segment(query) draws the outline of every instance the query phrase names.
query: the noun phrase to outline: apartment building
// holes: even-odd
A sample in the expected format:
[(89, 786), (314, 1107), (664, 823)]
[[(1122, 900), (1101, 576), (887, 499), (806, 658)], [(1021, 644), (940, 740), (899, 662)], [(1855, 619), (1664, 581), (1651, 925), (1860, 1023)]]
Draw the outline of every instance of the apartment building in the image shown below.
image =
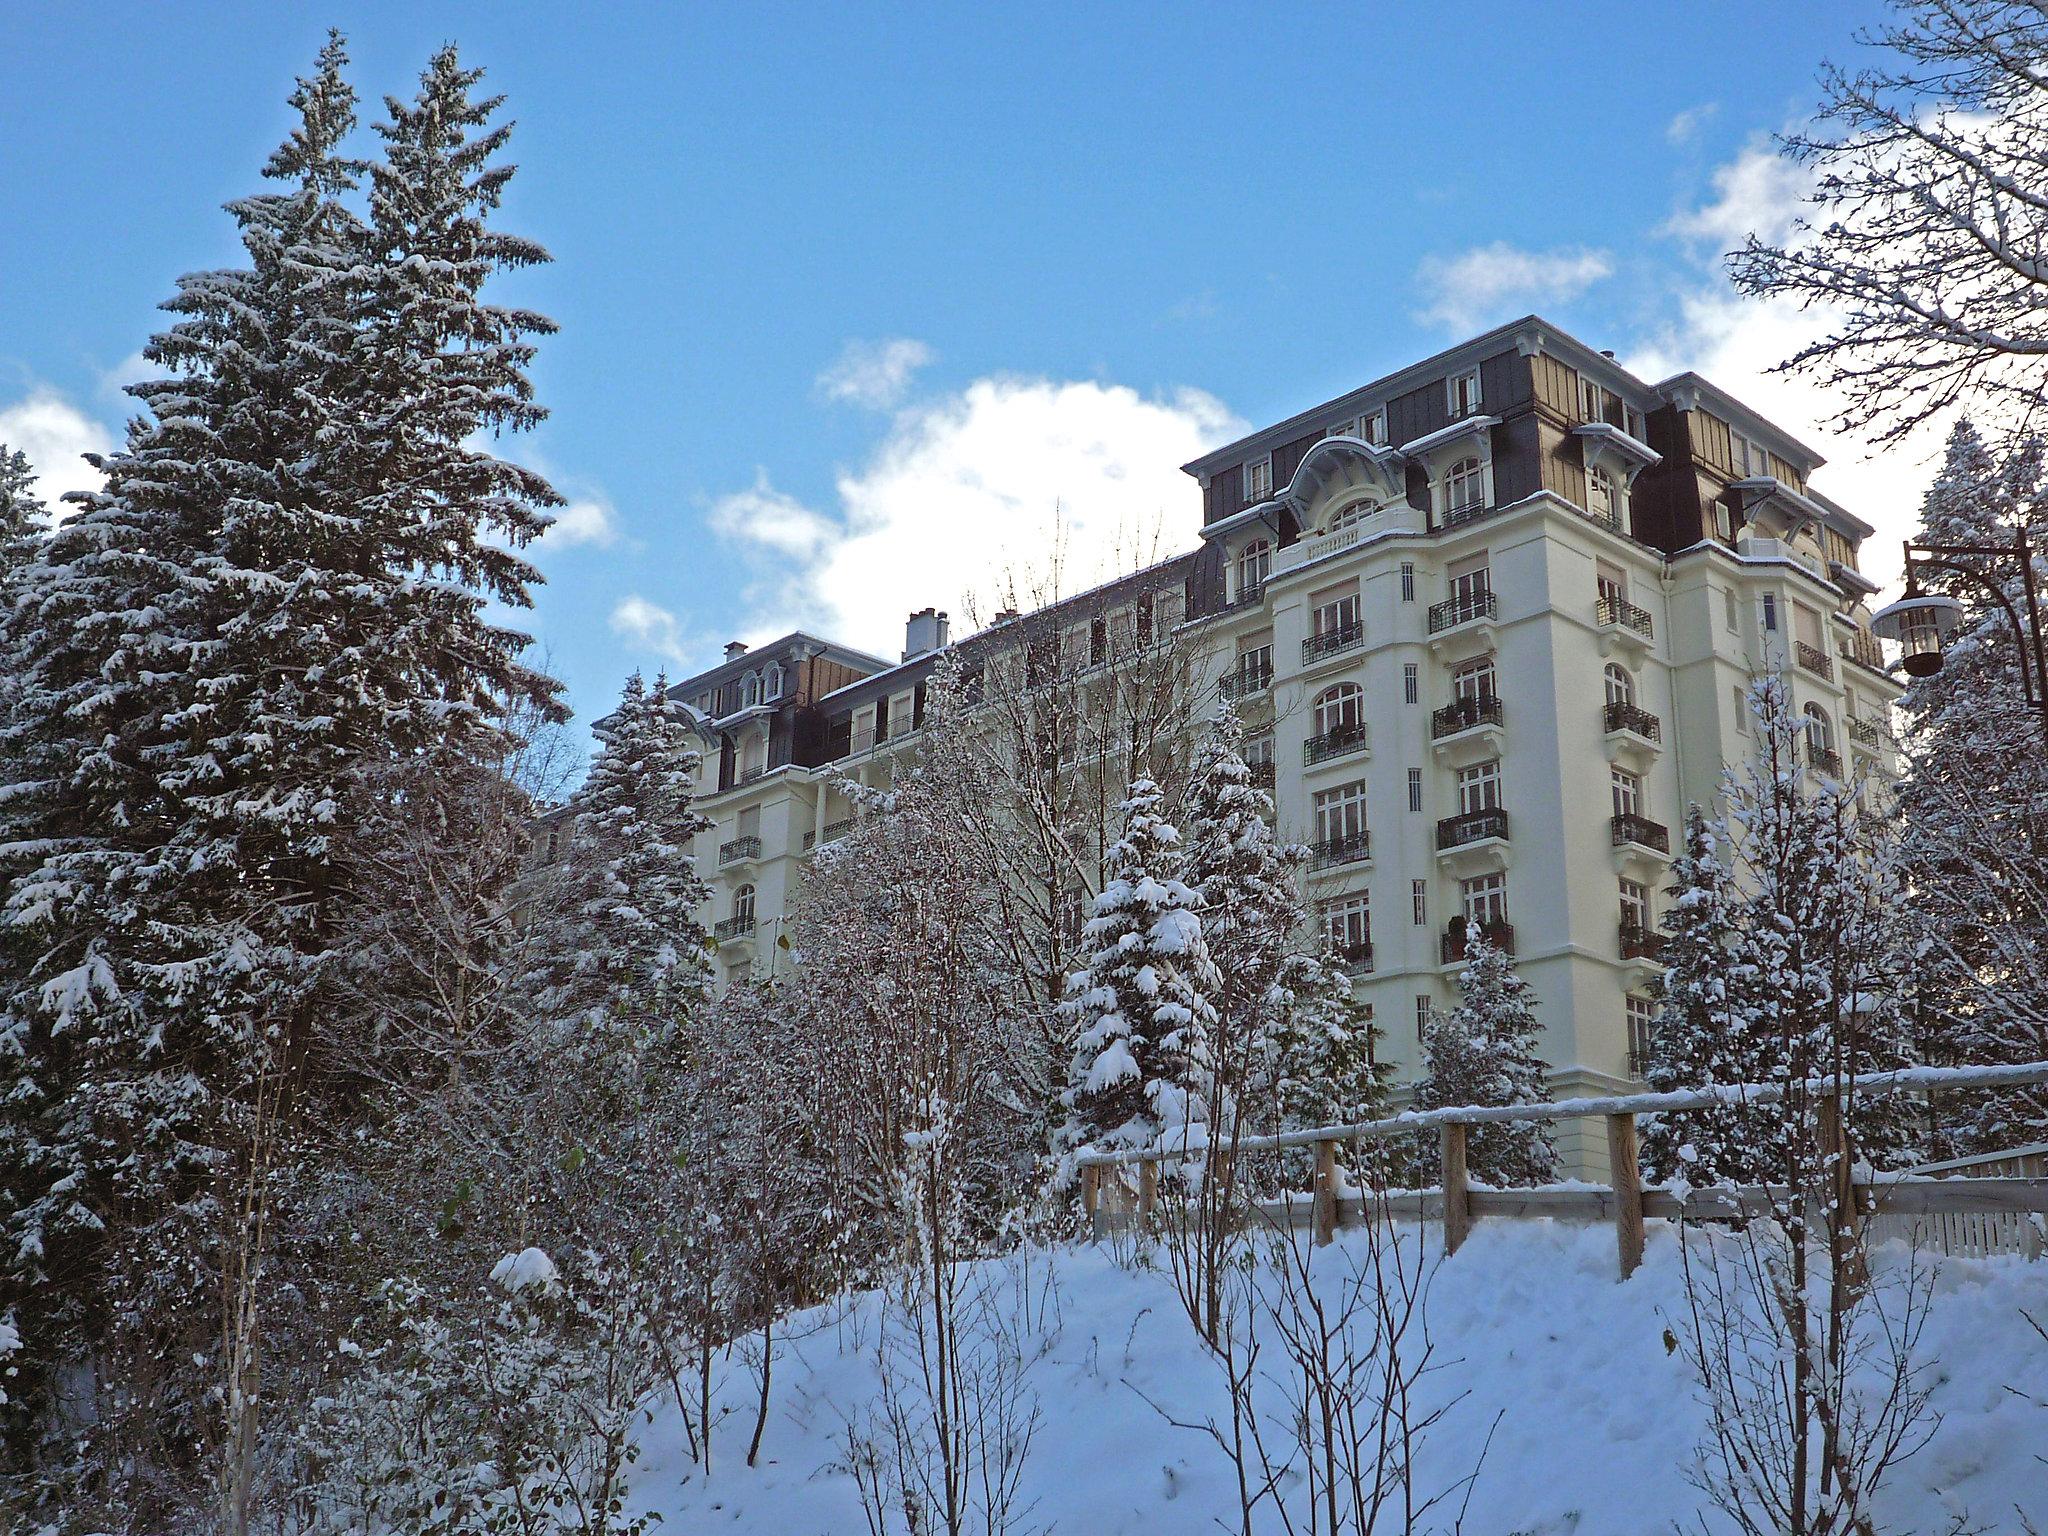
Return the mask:
[[(1888, 709), (1898, 693), (1871, 632), (1858, 550), (1872, 528), (1810, 484), (1821, 456), (1696, 373), (1649, 384), (1543, 320), (1528, 316), (1264, 429), (1184, 466), (1203, 491), (1199, 548), (1059, 606), (1060, 664), (1086, 666), (1107, 645), (1171, 638), (1197, 659), (1204, 696), (1231, 699), (1247, 722), (1253, 763), (1271, 779), (1281, 833), (1312, 848), (1306, 892), (1406, 1075), (1419, 1061), (1421, 1019), (1451, 1001), (1468, 918), (1511, 948), (1540, 999), (1554, 1087), (1561, 1094), (1626, 1089), (1643, 1067), (1665, 873), (1688, 802), (1713, 800), (1724, 768), (1749, 753), (1748, 685), (1763, 672), (1783, 674), (1805, 722), (1814, 772), (1892, 771)], [(694, 708), (717, 774), (702, 803), (717, 825), (699, 850), (726, 976), (788, 964), (780, 928), (805, 858), (849, 823), (843, 778), (881, 782), (922, 725), (926, 680), (949, 645), (998, 649), (1014, 614), (959, 642), (929, 609), (910, 618), (903, 655), (892, 664), (801, 633), (750, 652), (733, 646), (721, 666), (674, 687)]]

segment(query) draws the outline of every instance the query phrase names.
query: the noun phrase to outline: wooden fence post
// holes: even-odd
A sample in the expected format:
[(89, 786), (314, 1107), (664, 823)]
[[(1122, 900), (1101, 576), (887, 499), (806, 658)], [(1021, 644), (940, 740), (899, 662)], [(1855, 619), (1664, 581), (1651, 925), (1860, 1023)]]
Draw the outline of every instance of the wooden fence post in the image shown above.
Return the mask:
[(1159, 1168), (1156, 1160), (1149, 1159), (1139, 1164), (1139, 1219), (1141, 1224), (1149, 1224), (1152, 1217), (1157, 1195)]
[(1444, 1246), (1447, 1254), (1455, 1253), (1467, 1236), (1471, 1222), (1468, 1185), (1466, 1127), (1459, 1123), (1445, 1123), (1441, 1128), (1441, 1149)]
[(1623, 1113), (1607, 1116), (1611, 1183), (1613, 1192), (1621, 1279), (1628, 1279), (1641, 1264), (1645, 1245), (1643, 1202), (1638, 1159), (1638, 1141), (1634, 1114)]
[(1315, 1166), (1313, 1192), (1313, 1240), (1318, 1247), (1330, 1244), (1333, 1240), (1337, 1222), (1337, 1186), (1336, 1143), (1332, 1140), (1320, 1140), (1315, 1143)]
[(1081, 1191), (1083, 1208), (1093, 1230), (1099, 1209), (1101, 1168), (1090, 1163), (1081, 1169)]

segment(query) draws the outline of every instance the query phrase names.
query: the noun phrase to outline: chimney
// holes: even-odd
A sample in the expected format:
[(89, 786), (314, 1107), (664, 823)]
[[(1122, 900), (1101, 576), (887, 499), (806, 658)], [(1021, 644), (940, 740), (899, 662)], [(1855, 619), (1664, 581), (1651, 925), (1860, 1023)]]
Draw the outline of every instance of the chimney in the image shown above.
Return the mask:
[(726, 642), (724, 649), (724, 659), (729, 661), (745, 653), (748, 649), (747, 643), (736, 640)]
[(906, 662), (945, 648), (949, 640), (949, 622), (947, 614), (928, 607), (909, 615), (906, 625), (905, 647), (901, 659)]
[(998, 625), (1015, 620), (1018, 616), (1018, 610), (1006, 608), (998, 611), (993, 615), (992, 624)]
[(1615, 360), (1616, 356), (1616, 351), (1609, 349), (1603, 349), (1600, 355), (1609, 360)]

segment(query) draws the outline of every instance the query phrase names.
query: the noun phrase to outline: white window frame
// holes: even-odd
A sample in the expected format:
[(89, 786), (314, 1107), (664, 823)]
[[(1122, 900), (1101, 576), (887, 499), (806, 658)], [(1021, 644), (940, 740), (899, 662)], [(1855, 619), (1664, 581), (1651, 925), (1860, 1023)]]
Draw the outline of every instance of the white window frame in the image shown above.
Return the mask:
[(1499, 810), (1502, 805), (1500, 760), (1496, 758), (1458, 770), (1457, 780), (1459, 815), (1469, 815), (1488, 810)]
[(1349, 782), (1315, 794), (1313, 798), (1313, 811), (1316, 840), (1325, 843), (1366, 835), (1368, 828), (1366, 814), (1366, 784), (1363, 780)]
[(1731, 448), (1731, 460), (1737, 479), (1771, 477), (1773, 473), (1768, 452), (1761, 443), (1731, 426), (1730, 430)]
[(1498, 675), (1494, 656), (1488, 655), (1462, 665), (1453, 674), (1454, 701), (1476, 704), (1483, 700), (1498, 698)]
[(1620, 522), (1624, 506), (1624, 493), (1618, 479), (1603, 465), (1597, 465), (1586, 470), (1586, 511), (1592, 516), (1602, 521), (1616, 524)]
[(1482, 927), (1507, 922), (1507, 908), (1505, 874), (1501, 871), (1493, 871), (1460, 880), (1461, 910), (1465, 921), (1479, 923)]
[(1409, 768), (1408, 773), (1408, 805), (1411, 813), (1418, 813), (1422, 811), (1424, 794), (1422, 770), (1418, 768)]
[(1237, 586), (1236, 595), (1240, 600), (1250, 591), (1263, 585), (1270, 575), (1272, 556), (1272, 546), (1269, 540), (1259, 537), (1248, 541), (1239, 552), (1235, 563)]
[(1411, 913), (1413, 926), (1426, 927), (1428, 922), (1428, 882), (1423, 879), (1412, 879), (1411, 884)]
[(1356, 892), (1321, 904), (1320, 911), (1325, 935), (1332, 948), (1341, 953), (1354, 948), (1369, 949), (1372, 944), (1369, 893)]
[(1419, 702), (1419, 663), (1403, 663), (1403, 686), (1404, 702), (1412, 705)]
[(1360, 434), (1363, 440), (1376, 446), (1385, 446), (1387, 442), (1387, 414), (1384, 406), (1365, 413), (1360, 422)]
[(1617, 898), (1619, 919), (1622, 925), (1647, 930), (1651, 927), (1650, 896), (1647, 885), (1621, 876), (1617, 881)]
[(1329, 687), (1316, 697), (1314, 708), (1317, 736), (1327, 736), (1336, 730), (1351, 728), (1363, 723), (1363, 689), (1356, 683), (1342, 682)]
[(1610, 787), (1612, 814), (1616, 816), (1637, 816), (1643, 814), (1644, 794), (1642, 776), (1617, 766), (1610, 766)]
[(1488, 506), (1491, 495), (1491, 459), (1485, 455), (1465, 455), (1447, 467), (1442, 482), (1442, 511), (1446, 515), (1471, 508)]
[(1247, 506), (1256, 505), (1271, 498), (1273, 493), (1272, 482), (1272, 463), (1270, 454), (1260, 459), (1246, 462), (1243, 471), (1243, 499)]
[(1606, 704), (1611, 705), (1633, 705), (1637, 700), (1634, 680), (1625, 667), (1616, 662), (1610, 662), (1603, 668), (1603, 680)]
[(1480, 368), (1474, 366), (1446, 378), (1446, 407), (1452, 421), (1483, 410), (1483, 394)]
[(1312, 635), (1317, 638), (1338, 633), (1359, 623), (1360, 617), (1359, 593), (1354, 589), (1319, 605), (1313, 610)]

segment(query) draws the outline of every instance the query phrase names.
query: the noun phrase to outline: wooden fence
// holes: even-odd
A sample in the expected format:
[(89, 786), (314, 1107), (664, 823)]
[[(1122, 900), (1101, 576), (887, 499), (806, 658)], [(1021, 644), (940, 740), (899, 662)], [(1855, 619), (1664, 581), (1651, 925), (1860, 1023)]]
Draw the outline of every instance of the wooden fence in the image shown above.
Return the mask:
[[(1317, 1244), (1329, 1244), (1338, 1228), (1383, 1212), (1394, 1218), (1441, 1221), (1446, 1252), (1456, 1252), (1477, 1218), (1531, 1216), (1614, 1223), (1622, 1279), (1641, 1263), (1648, 1218), (1723, 1220), (1763, 1214), (1791, 1196), (1783, 1188), (1703, 1188), (1678, 1193), (1640, 1183), (1636, 1119), (1641, 1114), (1667, 1115), (1731, 1104), (1764, 1105), (1781, 1102), (1796, 1085), (1819, 1101), (1822, 1139), (1839, 1148), (1838, 1106), (1845, 1097), (1913, 1093), (1942, 1088), (1986, 1089), (2048, 1083), (2048, 1061), (2013, 1066), (1911, 1069), (1840, 1080), (1834, 1078), (1514, 1105), (1411, 1111), (1382, 1120), (1237, 1139), (1227, 1156), (1306, 1147), (1314, 1153), (1313, 1189), (1305, 1196), (1261, 1203), (1255, 1214), (1287, 1226), (1310, 1228)], [(2048, 1222), (2048, 1176), (1939, 1176), (2006, 1162), (2025, 1170), (2031, 1149), (1854, 1180), (1844, 1158), (1837, 1161), (1838, 1201), (1867, 1214), (1872, 1238), (1909, 1237), (1951, 1253), (2017, 1252), (2039, 1259)], [(1590, 1118), (1606, 1121), (1611, 1183), (1605, 1188), (1474, 1189), (1467, 1173), (1467, 1133), (1473, 1125)], [(1149, 1222), (1157, 1202), (1159, 1165), (1204, 1156), (1202, 1149), (1175, 1145), (1078, 1156), (1084, 1206), (1099, 1235), (1128, 1214)], [(1336, 1154), (1339, 1146), (1433, 1131), (1440, 1136), (1441, 1189), (1341, 1195)], [(1128, 1213), (1116, 1210), (1111, 1174), (1135, 1166), (1139, 1182)]]

